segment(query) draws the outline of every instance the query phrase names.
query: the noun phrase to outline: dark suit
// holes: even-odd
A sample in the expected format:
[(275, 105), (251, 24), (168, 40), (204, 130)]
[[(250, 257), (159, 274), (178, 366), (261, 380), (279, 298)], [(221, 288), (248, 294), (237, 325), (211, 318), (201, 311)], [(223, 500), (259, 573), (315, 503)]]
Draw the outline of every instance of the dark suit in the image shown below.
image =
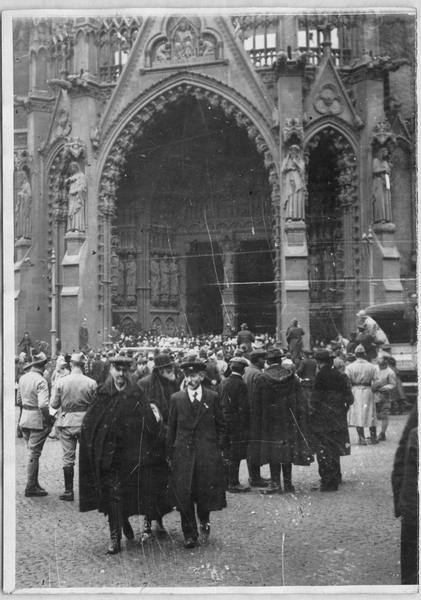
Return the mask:
[(220, 407), (218, 395), (202, 386), (202, 398), (197, 410), (193, 405), (186, 390), (173, 394), (171, 398), (167, 435), (167, 454), (171, 462), (171, 481), (175, 496), (175, 503), (181, 515), (182, 529), (185, 537), (197, 538), (198, 534), (194, 508), (196, 502), (198, 518), (202, 522), (208, 522), (210, 511), (223, 509), (226, 505), (225, 491), (226, 485), (222, 454), (225, 444), (225, 426)]

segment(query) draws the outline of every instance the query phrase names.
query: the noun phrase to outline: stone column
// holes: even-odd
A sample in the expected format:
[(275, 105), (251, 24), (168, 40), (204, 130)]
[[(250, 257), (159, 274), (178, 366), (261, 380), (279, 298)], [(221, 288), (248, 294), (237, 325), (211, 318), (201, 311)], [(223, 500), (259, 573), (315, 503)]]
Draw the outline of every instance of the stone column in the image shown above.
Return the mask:
[(232, 331), (237, 329), (237, 307), (235, 297), (234, 287), (235, 277), (234, 273), (235, 265), (234, 257), (235, 253), (235, 246), (233, 238), (227, 234), (221, 238), (219, 244), (221, 251), (221, 255), (224, 271), (224, 286), (221, 293), (221, 305), (223, 320), (223, 335), (230, 335)]
[[(277, 331), (278, 341), (286, 344), (285, 335), (287, 326), (293, 317), (298, 319), (306, 333), (303, 343), (308, 344), (309, 324), (309, 312), (308, 253), (307, 249), (305, 217), (303, 207), (296, 211), (288, 197), (288, 171), (287, 162), (292, 146), (298, 147), (302, 159), (303, 129), (302, 125), (303, 111), (303, 100), (302, 95), (305, 59), (293, 53), (291, 59), (282, 51), (274, 67), (277, 76), (278, 94), (278, 108), (280, 128), (280, 141), (279, 190), (272, 186), (272, 202), (277, 205), (275, 215), (277, 222), (275, 236), (275, 248), (277, 253), (276, 266), (276, 283)], [(304, 202), (304, 197), (300, 200)]]
[(142, 329), (146, 330), (150, 328), (150, 318), (149, 314), (150, 306), (150, 291), (151, 287), (150, 280), (150, 256), (149, 252), (150, 234), (149, 230), (144, 229), (139, 235), (137, 242), (137, 258), (136, 281), (137, 309), (137, 317)]
[(81, 285), (81, 268), (85, 264), (87, 259), (86, 252), (86, 237), (84, 232), (70, 231), (65, 234), (66, 252), (61, 262), (62, 272), (62, 286), (60, 295), (61, 301), (61, 320), (62, 352), (68, 352), (70, 353), (79, 349), (79, 324), (82, 320), (81, 313), (82, 292), (83, 288)]

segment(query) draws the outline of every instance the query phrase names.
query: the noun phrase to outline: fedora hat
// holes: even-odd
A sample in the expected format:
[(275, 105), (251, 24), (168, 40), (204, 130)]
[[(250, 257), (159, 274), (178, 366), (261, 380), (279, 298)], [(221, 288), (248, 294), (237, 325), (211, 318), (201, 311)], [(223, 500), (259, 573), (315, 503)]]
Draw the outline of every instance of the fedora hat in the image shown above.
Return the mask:
[(242, 365), (245, 367), (249, 365), (249, 363), (246, 359), (241, 356), (234, 356), (229, 360), (229, 364), (237, 364)]
[(165, 353), (163, 353), (155, 356), (154, 361), (154, 367), (160, 369), (158, 368), (172, 367), (174, 364), (174, 362), (170, 355)]
[(320, 362), (330, 362), (332, 359), (332, 357), (329, 351), (327, 350), (318, 350), (315, 355), (315, 359)]
[(40, 352), (37, 354), (33, 355), (32, 362), (28, 364), (27, 368), (35, 366), (40, 366), (44, 364), (49, 360), (44, 352)]

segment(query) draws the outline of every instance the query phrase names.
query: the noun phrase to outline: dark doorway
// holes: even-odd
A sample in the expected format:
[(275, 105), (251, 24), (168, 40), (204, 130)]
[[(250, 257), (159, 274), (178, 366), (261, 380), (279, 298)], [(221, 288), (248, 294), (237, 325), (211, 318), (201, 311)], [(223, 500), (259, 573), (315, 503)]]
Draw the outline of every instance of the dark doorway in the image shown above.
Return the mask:
[(306, 212), (309, 265), (310, 305), (310, 333), (313, 340), (329, 341), (342, 331), (343, 307), (343, 212), (339, 197), (340, 189), (338, 179), (340, 175), (340, 168), (338, 164), (338, 134), (330, 129), (317, 135), (318, 143), (311, 144), (308, 167), (308, 196)]
[(193, 242), (190, 247), (190, 251), (187, 256), (186, 266), (187, 286), (187, 318), (189, 329), (192, 334), (221, 333), (223, 328), (223, 324), (221, 304), (221, 287), (223, 280), (223, 267), (221, 257), (217, 245), (206, 242)]
[(238, 315), (238, 323), (246, 322), (252, 331), (259, 333), (274, 332), (276, 328), (276, 313), (274, 301), (275, 296), (274, 283), (274, 252), (266, 240), (248, 240), (241, 243), (236, 262), (236, 296)]

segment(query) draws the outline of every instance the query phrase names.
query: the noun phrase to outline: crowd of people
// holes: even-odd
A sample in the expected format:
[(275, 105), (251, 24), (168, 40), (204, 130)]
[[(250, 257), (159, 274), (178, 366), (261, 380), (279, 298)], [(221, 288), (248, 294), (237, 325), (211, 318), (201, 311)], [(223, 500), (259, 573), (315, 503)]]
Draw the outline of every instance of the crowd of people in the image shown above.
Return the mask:
[[(121, 552), (122, 532), (127, 539), (135, 538), (129, 519), (133, 515), (144, 515), (143, 540), (166, 533), (163, 517), (174, 509), (179, 510), (185, 548), (193, 548), (210, 534), (210, 512), (226, 508), (226, 494), (248, 493), (254, 489), (263, 494), (294, 493), (293, 465), (309, 466), (317, 459), (321, 493), (337, 491), (342, 482), (340, 457), (351, 454), (349, 427), (356, 428), (360, 446), (385, 442), (389, 416), (393, 404), (402, 409), (403, 391), (393, 358), (387, 351), (387, 341), (375, 322), (360, 311), (357, 334), (350, 341), (341, 336), (310, 351), (303, 348), (304, 331), (295, 318), (286, 332), (287, 347), (281, 348), (271, 336), (254, 336), (244, 322), (236, 336), (225, 340), (219, 335), (173, 338), (151, 335), (133, 339), (118, 333), (108, 347), (96, 351), (87, 349), (50, 360), (42, 350), (29, 356), (22, 350), (16, 361), (16, 403), (21, 409), (17, 435), (25, 437), (28, 449), (26, 497), (42, 497), (48, 494), (38, 481), (40, 455), (47, 437), (58, 438), (62, 446), (64, 490), (59, 499), (74, 502), (74, 470), (78, 440), (80, 444), (79, 461), (79, 511), (97, 510), (108, 516), (110, 535), (109, 554)], [(239, 483), (240, 463), (247, 461), (248, 483)], [(270, 479), (262, 477), (261, 466), (269, 465)], [(403, 473), (394, 489), (396, 499), (404, 478)], [(405, 464), (401, 449), (400, 470)], [(401, 530), (408, 532), (408, 518)], [(414, 436), (407, 433), (414, 448)]]

